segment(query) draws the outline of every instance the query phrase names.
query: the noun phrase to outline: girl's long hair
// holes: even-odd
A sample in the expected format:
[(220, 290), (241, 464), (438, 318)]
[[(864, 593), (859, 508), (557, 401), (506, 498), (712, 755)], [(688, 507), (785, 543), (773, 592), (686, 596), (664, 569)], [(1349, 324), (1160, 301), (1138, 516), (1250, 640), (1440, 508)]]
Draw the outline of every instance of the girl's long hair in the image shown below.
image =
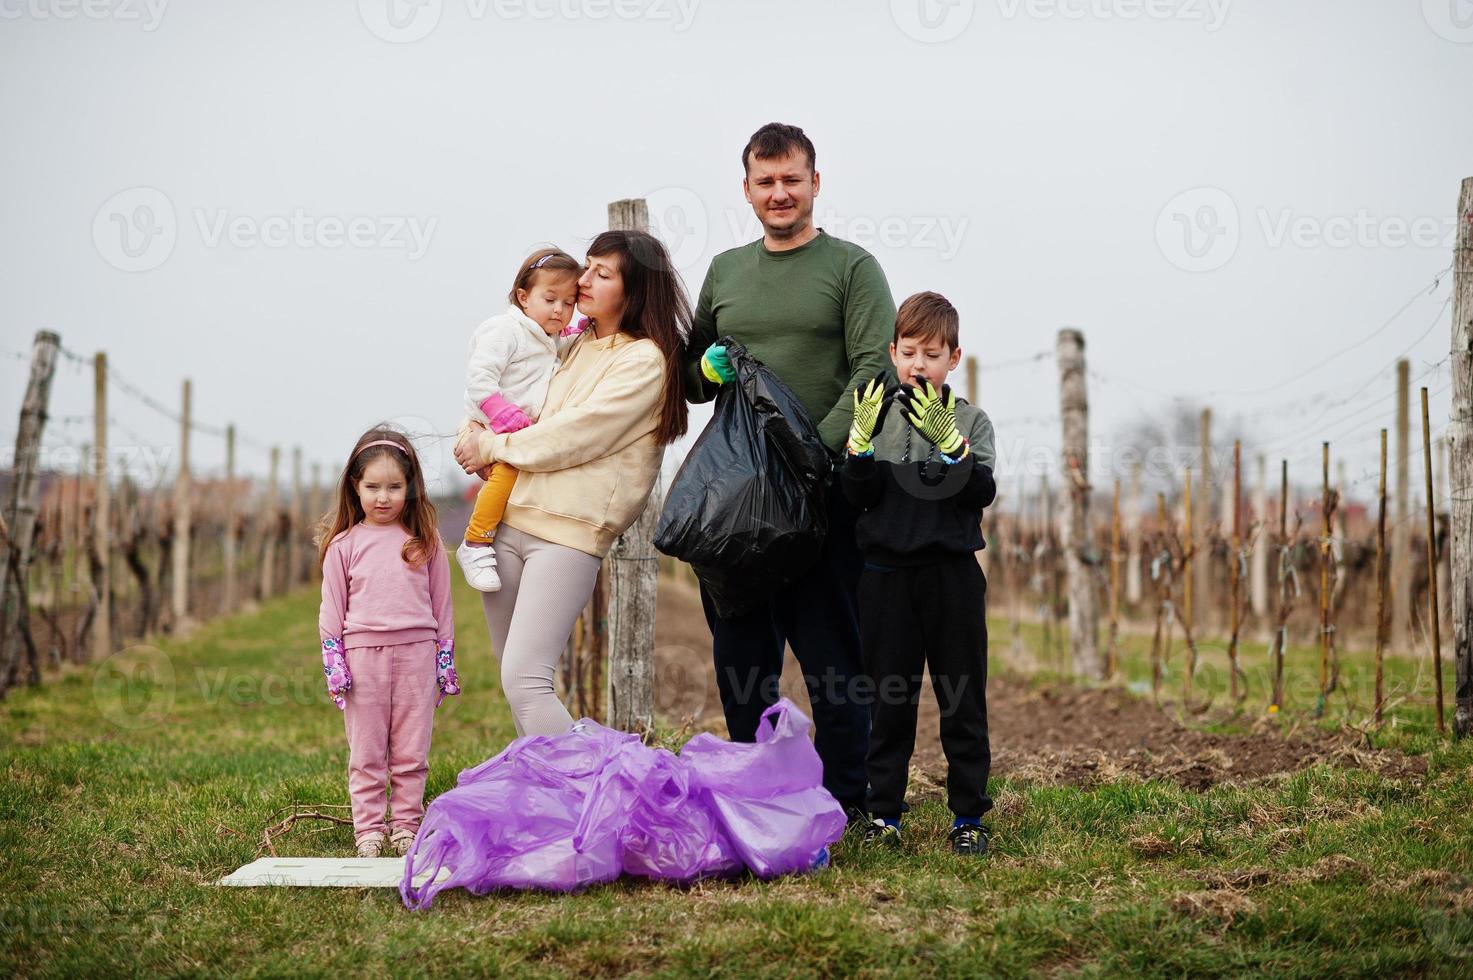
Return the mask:
[(624, 305), (619, 329), (633, 337), (653, 339), (665, 358), (665, 379), (660, 421), (656, 434), (659, 445), (668, 445), (686, 433), (688, 425), (682, 366), (684, 339), (689, 333), (692, 321), (691, 307), (683, 285), (663, 244), (650, 234), (632, 230), (611, 230), (599, 234), (588, 247), (589, 257), (617, 256), (623, 281)]
[[(401, 551), (402, 559), (412, 565), (423, 565), (442, 547), (438, 532), (436, 508), (426, 492), (422, 469), (412, 444), (403, 433), (386, 426), (380, 426), (369, 430), (359, 437), (339, 479), (334, 508), (320, 519), (316, 541), (319, 552), (319, 564), (324, 563), (331, 541), (366, 518), (357, 489), (364, 472), (371, 463), (382, 458), (390, 459), (403, 473), (406, 484), (406, 502), (399, 521), (410, 534)], [(380, 439), (396, 443), (398, 449), (387, 446), (364, 447)]]

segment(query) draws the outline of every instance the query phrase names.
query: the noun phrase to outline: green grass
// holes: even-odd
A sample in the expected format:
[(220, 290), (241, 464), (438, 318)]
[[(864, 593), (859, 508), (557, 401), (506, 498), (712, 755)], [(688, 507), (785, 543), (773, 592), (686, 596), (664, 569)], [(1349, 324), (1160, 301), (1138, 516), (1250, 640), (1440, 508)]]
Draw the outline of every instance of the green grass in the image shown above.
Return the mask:
[[(1273, 971), (1292, 976), (1379, 973), (1463, 976), (1473, 964), (1473, 925), (1466, 879), (1473, 877), (1473, 748), (1433, 738), (1410, 706), (1403, 747), (1429, 753), (1429, 774), (1415, 784), (1324, 766), (1256, 786), (1220, 786), (1200, 795), (1166, 783), (1120, 782), (1089, 790), (995, 781), (994, 853), (982, 862), (954, 858), (943, 849), (948, 815), (938, 801), (924, 801), (909, 817), (904, 852), (872, 855), (841, 843), (825, 873), (770, 882), (709, 883), (686, 889), (628, 881), (574, 895), (442, 895), (429, 913), (409, 913), (392, 890), (218, 889), (208, 883), (255, 858), (262, 829), (274, 811), (294, 801), (344, 803), (346, 755), (340, 716), (322, 696), (315, 635), (315, 596), (304, 592), (267, 603), (254, 615), (212, 623), (185, 640), (127, 653), (100, 667), (72, 670), (0, 703), (0, 849), (0, 971), (7, 975), (179, 973), (389, 975), (436, 973), (826, 975), (1230, 974)], [(457, 772), (498, 750), (513, 736), (476, 602), (458, 592), (461, 672), (469, 692), (440, 710), (431, 758), (430, 798), (452, 786)], [(352, 838), (346, 827), (315, 833), (305, 824), (278, 843), (282, 854), (348, 854)], [(1125, 657), (1127, 675), (1140, 679), (1137, 655)], [(997, 622), (993, 646), (1006, 643), (1006, 624)]]

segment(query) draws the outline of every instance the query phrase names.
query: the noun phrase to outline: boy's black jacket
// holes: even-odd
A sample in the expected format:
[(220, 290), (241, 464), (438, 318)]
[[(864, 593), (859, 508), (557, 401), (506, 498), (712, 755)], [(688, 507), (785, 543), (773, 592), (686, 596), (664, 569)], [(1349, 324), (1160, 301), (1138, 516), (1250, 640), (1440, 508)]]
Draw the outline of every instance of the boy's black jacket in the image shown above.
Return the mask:
[(985, 412), (958, 397), (956, 401), (957, 425), (971, 449), (957, 464), (945, 464), (935, 446), (911, 427), (899, 405), (892, 405), (873, 441), (874, 455), (847, 455), (840, 474), (846, 498), (862, 512), (857, 523), (857, 542), (866, 559), (874, 564), (906, 566), (929, 564), (981, 550), (985, 546), (980, 527), (981, 511), (995, 500), (996, 488), (993, 471), (995, 456), (993, 426)]

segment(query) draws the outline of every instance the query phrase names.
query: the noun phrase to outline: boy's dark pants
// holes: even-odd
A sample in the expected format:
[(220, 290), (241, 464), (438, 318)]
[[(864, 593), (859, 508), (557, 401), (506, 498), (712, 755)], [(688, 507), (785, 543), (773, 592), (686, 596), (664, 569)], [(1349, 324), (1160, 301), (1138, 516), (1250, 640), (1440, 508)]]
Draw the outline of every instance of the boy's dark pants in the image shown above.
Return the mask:
[(877, 817), (899, 819), (903, 811), (909, 764), (914, 745), (923, 666), (928, 666), (940, 711), (940, 734), (948, 766), (947, 787), (949, 808), (959, 817), (979, 817), (993, 807), (987, 790), (991, 759), (986, 708), (987, 636), (985, 615), (986, 579), (973, 554), (939, 564), (894, 568), (865, 564), (859, 587), (860, 619), (865, 671), (874, 684), (873, 724), (867, 762), (871, 791), (869, 810)]
[(862, 562), (855, 539), (856, 514), (834, 481), (829, 493), (829, 526), (820, 557), (798, 580), (781, 588), (771, 599), (751, 611), (732, 618), (717, 618), (705, 589), (701, 589), (703, 609), (713, 637), (713, 658), (729, 737), (736, 742), (753, 742), (763, 712), (776, 702), (786, 642), (792, 646), (806, 682), (815, 722), (815, 747), (823, 763), (823, 785), (841, 803), (864, 807), (866, 791), (865, 758), (871, 717), (867, 700), (863, 697), (856, 592)]

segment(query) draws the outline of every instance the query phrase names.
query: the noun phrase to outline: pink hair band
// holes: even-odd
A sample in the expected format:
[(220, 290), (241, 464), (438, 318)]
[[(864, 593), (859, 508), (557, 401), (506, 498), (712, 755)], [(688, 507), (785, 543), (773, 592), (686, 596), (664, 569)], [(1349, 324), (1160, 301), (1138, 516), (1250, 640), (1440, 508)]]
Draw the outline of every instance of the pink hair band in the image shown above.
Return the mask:
[(394, 448), (408, 455), (408, 451), (402, 444), (389, 440), (376, 440), (365, 445), (360, 451), (361, 452), (376, 446), (384, 446)]

